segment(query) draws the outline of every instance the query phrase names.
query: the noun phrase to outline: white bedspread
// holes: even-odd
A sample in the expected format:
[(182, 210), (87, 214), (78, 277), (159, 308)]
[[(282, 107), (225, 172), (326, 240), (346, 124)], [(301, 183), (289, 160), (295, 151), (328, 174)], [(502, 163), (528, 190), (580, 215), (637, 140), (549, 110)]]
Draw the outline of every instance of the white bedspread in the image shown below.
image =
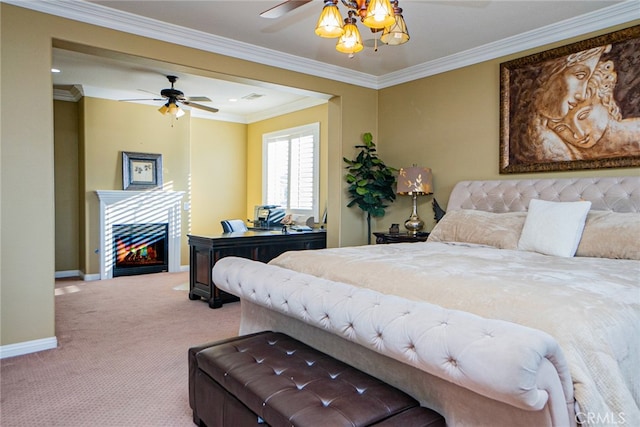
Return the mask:
[(488, 318), (506, 320), (550, 333), (560, 344), (569, 365), (582, 418), (600, 424), (606, 420), (613, 424), (640, 425), (640, 261), (593, 258), (558, 258), (525, 251), (502, 250), (478, 246), (429, 242), (367, 246), (310, 251), (288, 252), (273, 260), (271, 264), (321, 277), (415, 300), (423, 300), (448, 308), (466, 311)]

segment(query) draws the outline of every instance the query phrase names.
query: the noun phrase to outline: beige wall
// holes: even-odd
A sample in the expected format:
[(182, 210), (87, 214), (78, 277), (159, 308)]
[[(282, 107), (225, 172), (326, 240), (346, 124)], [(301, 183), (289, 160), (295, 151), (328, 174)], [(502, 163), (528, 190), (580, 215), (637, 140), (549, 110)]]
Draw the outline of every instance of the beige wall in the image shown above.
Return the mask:
[[(167, 190), (188, 192), (188, 181), (190, 142), (190, 118), (189, 113), (177, 120), (159, 114), (155, 108), (149, 106), (85, 97), (83, 114), (84, 120), (84, 157), (81, 162), (85, 170), (84, 185), (86, 229), (85, 273), (99, 273), (100, 257), (97, 251), (100, 247), (99, 234), (99, 203), (95, 190), (122, 190), (122, 151), (161, 154), (163, 166), (163, 188)], [(182, 221), (181, 259), (188, 259), (188, 250), (186, 237), (188, 221)]]
[[(629, 24), (501, 58), (396, 86), (379, 91), (379, 107), (378, 114), (380, 118), (379, 153), (386, 163), (396, 167), (409, 166), (413, 163), (433, 169), (434, 196), (444, 209), (454, 185), (460, 180), (540, 178), (631, 175), (640, 173), (640, 168), (587, 170), (581, 171), (499, 175), (499, 66), (501, 62), (630, 26)], [(411, 198), (399, 196), (383, 220), (378, 221), (378, 230), (387, 229), (391, 223), (403, 223), (411, 213)], [(430, 230), (434, 224), (431, 205), (432, 195), (419, 198), (419, 216), (426, 222), (425, 229)]]
[[(187, 70), (207, 76), (224, 74), (334, 95), (329, 108), (328, 188), (335, 189), (328, 195), (329, 223), (328, 237), (330, 244), (350, 245), (367, 241), (360, 229), (361, 218), (345, 211), (346, 202), (340, 164), (342, 155), (351, 155), (351, 144), (343, 147), (343, 141), (357, 141), (362, 132), (377, 129), (377, 91), (183, 47), (43, 14), (0, 2), (1, 59), (0, 68), (1, 89), (0, 191), (0, 309), (1, 317), (0, 346), (53, 338), (55, 334), (54, 315), (55, 232), (54, 191), (54, 148), (51, 66), (51, 49), (53, 45), (69, 48), (90, 47), (92, 51), (111, 51), (165, 62), (176, 70)], [(87, 212), (78, 219), (82, 229), (94, 230), (96, 220), (90, 216), (98, 204), (92, 190), (105, 186), (118, 187), (119, 163), (112, 156), (117, 150), (111, 146), (93, 147), (87, 140), (98, 138), (108, 144), (121, 144), (111, 134), (118, 129), (105, 126), (99, 134), (88, 125), (87, 120), (108, 121), (114, 125), (120, 123), (116, 117), (80, 119), (79, 155), (87, 169), (79, 170), (81, 201)], [(190, 157), (186, 150), (175, 153), (175, 164), (165, 167), (165, 180), (174, 180), (174, 190), (187, 189), (187, 181), (179, 182), (173, 175), (176, 164), (184, 165)], [(82, 253), (92, 253), (96, 237), (90, 233), (84, 237), (81, 231), (79, 248)], [(126, 140), (126, 149), (144, 148), (146, 131), (134, 129), (139, 138)], [(101, 154), (108, 171), (91, 177), (88, 168), (98, 162)], [(94, 269), (98, 258), (92, 254), (80, 260), (80, 269)], [(33, 250), (34, 242), (38, 242), (38, 262), (23, 255)]]
[[(98, 207), (94, 190), (122, 190), (121, 150), (163, 154), (165, 189), (175, 189), (175, 182), (187, 182), (183, 202), (190, 206), (189, 210), (182, 210), (183, 230), (181, 265), (188, 265), (187, 234), (214, 235), (221, 232), (220, 220), (231, 218), (247, 219), (253, 215), (253, 205), (261, 203), (259, 190), (255, 194), (256, 200), (247, 204), (247, 192), (261, 188), (261, 133), (312, 122), (321, 122), (321, 177), (326, 177), (327, 127), (327, 106), (323, 105), (261, 121), (252, 125), (193, 118), (187, 114), (172, 125), (171, 118), (158, 115), (156, 107), (126, 104), (105, 100), (86, 98), (80, 103), (54, 101), (55, 126), (54, 131), (55, 146), (56, 202), (56, 272), (80, 270), (84, 274), (99, 274), (99, 260), (95, 250), (99, 246), (98, 234), (93, 225), (81, 228), (79, 221), (79, 199), (84, 200), (82, 211), (88, 223), (95, 223)], [(171, 151), (177, 147), (189, 147), (189, 163), (178, 162), (177, 168)], [(82, 179), (83, 193), (78, 192), (80, 147), (83, 154), (80, 169), (85, 171)], [(321, 184), (321, 200), (326, 200), (326, 178)], [(91, 249), (80, 252), (77, 246), (81, 236), (90, 236), (82, 241), (82, 246)], [(79, 144), (79, 121), (82, 125), (82, 134), (89, 136)], [(253, 129), (253, 142), (248, 150), (248, 129)], [(83, 268), (79, 267), (79, 255), (83, 260)], [(253, 173), (247, 173), (247, 162)], [(249, 185), (248, 176), (253, 180)]]
[[(191, 168), (191, 188), (190, 233), (198, 235), (215, 235), (222, 232), (220, 220), (234, 218), (245, 219), (247, 168), (247, 125), (202, 119), (192, 119)], [(185, 265), (189, 264), (188, 256), (181, 261)]]
[[(99, 260), (95, 250), (100, 235), (95, 222), (97, 206), (95, 190), (122, 190), (122, 174), (121, 151), (132, 151), (163, 154), (165, 189), (175, 189), (175, 181), (187, 182), (183, 202), (190, 206), (189, 210), (182, 210), (183, 234), (214, 235), (222, 231), (219, 221), (229, 218), (249, 219), (253, 213), (253, 206), (260, 203), (260, 192), (254, 192), (257, 199), (247, 202), (247, 189), (261, 188), (261, 136), (263, 132), (314, 122), (321, 122), (321, 180), (321, 199), (326, 201), (327, 187), (326, 183), (327, 105), (320, 106), (262, 121), (252, 125), (193, 118), (186, 115), (172, 126), (170, 118), (159, 115), (154, 106), (134, 105), (99, 99), (87, 98), (80, 103), (54, 101), (55, 124), (56, 224), (56, 272), (80, 270), (83, 274), (99, 274)], [(255, 181), (247, 185), (247, 128), (253, 128), (256, 144), (252, 145), (250, 159), (257, 163), (257, 173), (250, 174)], [(174, 157), (168, 148), (184, 147), (189, 149), (189, 163), (174, 163)], [(187, 239), (183, 238), (181, 249), (181, 263), (186, 266), (189, 262)], [(79, 199), (85, 200), (81, 212), (91, 226), (83, 227), (79, 221)], [(81, 236), (91, 236), (81, 242), (91, 250), (80, 252), (78, 246)], [(84, 136), (82, 146), (82, 161), (79, 167), (79, 133)], [(83, 193), (79, 195), (79, 169), (85, 170), (82, 181)], [(81, 117), (83, 125), (80, 133), (78, 124)], [(84, 260), (80, 269), (79, 255)], [(114, 126), (125, 131), (112, 130)], [(249, 170), (256, 171), (255, 167), (250, 165)], [(145, 129), (155, 129), (159, 135), (152, 131)], [(142, 129), (142, 135), (135, 129)]]
[[(253, 218), (255, 205), (262, 204), (262, 134), (318, 122), (320, 123), (320, 202), (319, 207), (320, 216), (326, 207), (327, 195), (327, 184), (328, 162), (327, 158), (328, 152), (328, 106), (325, 104), (274, 118), (253, 123), (248, 126), (247, 181), (247, 189), (246, 218)], [(315, 222), (319, 222), (318, 217)]]
[(54, 101), (54, 128), (55, 188), (55, 271), (78, 271), (80, 254), (79, 243), (79, 195), (78, 179), (79, 154), (78, 147), (79, 142), (78, 103), (72, 102)]

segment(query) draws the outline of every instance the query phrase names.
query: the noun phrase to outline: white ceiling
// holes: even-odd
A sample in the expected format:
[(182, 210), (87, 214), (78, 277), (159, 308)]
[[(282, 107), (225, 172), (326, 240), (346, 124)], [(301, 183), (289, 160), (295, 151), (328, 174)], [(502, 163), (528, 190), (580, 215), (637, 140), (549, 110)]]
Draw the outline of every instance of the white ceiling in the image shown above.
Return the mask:
[[(8, 3), (68, 18), (209, 51), (377, 89), (506, 55), (640, 18), (640, 0), (612, 1), (581, 0), (529, 1), (483, 0), (455, 0), (435, 1), (399, 0), (411, 37), (410, 42), (399, 46), (380, 46), (377, 52), (368, 47), (351, 58), (334, 50), (335, 40), (316, 37), (313, 30), (323, 5), (322, 0), (314, 0), (278, 19), (260, 18), (259, 13), (278, 4), (281, 0), (235, 1), (75, 0), (0, 0)], [(189, 70), (150, 61), (133, 63), (127, 59), (108, 59), (70, 51), (54, 50), (54, 65), (63, 72), (54, 76), (54, 85), (82, 85), (85, 95), (112, 99), (143, 98), (169, 86), (165, 76), (170, 73), (179, 77), (176, 87), (189, 96), (208, 96), (212, 103), (202, 103), (221, 109), (216, 115), (219, 119), (249, 122), (271, 115), (282, 103), (293, 109), (324, 102), (328, 96), (297, 92), (290, 89), (244, 81), (224, 82), (214, 76), (195, 75)], [(241, 98), (251, 93), (266, 95), (254, 101), (228, 102), (229, 97)], [(358, 24), (366, 44), (371, 45), (373, 36), (365, 26)], [(344, 18), (347, 9), (339, 1), (339, 6)]]

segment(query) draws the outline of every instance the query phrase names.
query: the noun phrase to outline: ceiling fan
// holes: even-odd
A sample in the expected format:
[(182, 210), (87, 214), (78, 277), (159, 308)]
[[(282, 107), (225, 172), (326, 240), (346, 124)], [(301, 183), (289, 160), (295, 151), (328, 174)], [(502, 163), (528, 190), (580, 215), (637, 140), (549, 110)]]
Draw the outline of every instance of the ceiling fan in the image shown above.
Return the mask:
[(166, 101), (159, 111), (164, 114), (168, 113), (175, 115), (179, 110), (179, 104), (181, 104), (213, 113), (220, 111), (216, 108), (199, 104), (193, 101), (202, 102), (209, 102), (212, 100), (205, 96), (191, 97), (186, 97), (182, 91), (174, 88), (174, 84), (178, 79), (178, 77), (169, 75), (167, 78), (171, 84), (171, 88), (166, 88), (161, 90), (160, 94), (163, 98), (143, 99), (126, 99), (120, 101)]
[(311, 2), (311, 0), (288, 0), (260, 13), (260, 16), (264, 18), (269, 18), (273, 19), (278, 18), (295, 9), (307, 3)]

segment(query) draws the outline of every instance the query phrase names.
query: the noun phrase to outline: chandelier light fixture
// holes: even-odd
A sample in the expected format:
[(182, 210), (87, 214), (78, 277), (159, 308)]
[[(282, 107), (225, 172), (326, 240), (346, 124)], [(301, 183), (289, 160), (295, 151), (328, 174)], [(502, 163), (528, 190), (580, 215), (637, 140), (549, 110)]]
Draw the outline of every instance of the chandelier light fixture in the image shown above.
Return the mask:
[[(352, 56), (364, 48), (361, 35), (356, 24), (358, 16), (363, 24), (371, 29), (373, 33), (381, 32), (380, 41), (388, 45), (399, 45), (409, 41), (409, 35), (406, 24), (402, 15), (402, 10), (398, 5), (398, 0), (391, 1), (387, 0), (340, 0), (348, 9), (348, 17), (343, 20), (338, 7), (338, 0), (325, 0), (325, 4), (316, 26), (315, 31), (316, 35), (326, 38), (339, 38), (335, 48), (340, 52), (346, 53)], [(377, 51), (377, 37), (375, 41)]]

